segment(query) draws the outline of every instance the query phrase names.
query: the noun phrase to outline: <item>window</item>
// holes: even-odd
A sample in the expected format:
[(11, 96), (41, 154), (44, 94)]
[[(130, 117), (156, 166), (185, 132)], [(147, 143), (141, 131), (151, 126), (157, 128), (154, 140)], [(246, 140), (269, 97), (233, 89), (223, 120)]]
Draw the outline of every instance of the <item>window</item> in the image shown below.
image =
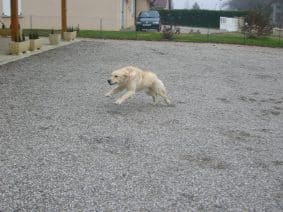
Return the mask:
[[(3, 8), (2, 15), (7, 16), (11, 16), (10, 5), (10, 0), (3, 0)], [(21, 15), (22, 11), (21, 10), (21, 6), (22, 0), (18, 0), (18, 4), (19, 8), (18, 10), (18, 14)]]

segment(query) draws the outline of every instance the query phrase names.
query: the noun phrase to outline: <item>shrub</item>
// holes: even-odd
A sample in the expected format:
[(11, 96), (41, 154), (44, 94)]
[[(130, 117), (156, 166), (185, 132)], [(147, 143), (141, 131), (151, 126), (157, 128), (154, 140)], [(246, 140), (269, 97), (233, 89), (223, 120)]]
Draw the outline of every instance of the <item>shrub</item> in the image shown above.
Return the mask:
[(246, 34), (248, 38), (254, 38), (256, 37), (270, 35), (272, 32), (272, 28), (268, 14), (261, 10), (251, 10), (245, 19), (245, 24), (242, 29), (242, 32)]
[(68, 27), (67, 30), (67, 32), (74, 32), (74, 30), (73, 25), (72, 27)]
[(164, 27), (163, 32), (162, 30), (162, 35), (163, 39), (169, 40), (173, 40), (173, 37), (174, 33), (171, 27)]
[(78, 24), (75, 30), (75, 32), (76, 30), (79, 34), (80, 28), (79, 24)]
[(25, 41), (25, 36), (24, 31), (21, 35), (20, 33), (18, 34), (17, 34), (15, 42), (21, 42)]
[(29, 34), (29, 39), (39, 39), (39, 37), (38, 32), (34, 32), (32, 30)]

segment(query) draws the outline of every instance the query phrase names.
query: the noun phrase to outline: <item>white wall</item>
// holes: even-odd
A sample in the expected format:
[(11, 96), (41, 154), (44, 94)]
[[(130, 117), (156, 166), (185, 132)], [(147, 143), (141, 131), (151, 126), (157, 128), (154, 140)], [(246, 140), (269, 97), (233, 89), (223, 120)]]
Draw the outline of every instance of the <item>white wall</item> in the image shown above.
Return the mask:
[(232, 18), (224, 17), (220, 17), (220, 30), (223, 31), (232, 32), (236, 32), (240, 30), (239, 19), (240, 18)]

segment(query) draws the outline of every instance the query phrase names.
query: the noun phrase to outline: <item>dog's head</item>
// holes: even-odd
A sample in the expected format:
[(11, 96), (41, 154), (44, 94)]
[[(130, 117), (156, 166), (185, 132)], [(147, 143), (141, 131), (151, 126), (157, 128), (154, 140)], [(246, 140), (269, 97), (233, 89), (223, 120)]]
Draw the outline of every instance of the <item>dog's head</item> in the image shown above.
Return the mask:
[(134, 75), (135, 75), (133, 70), (129, 67), (127, 67), (113, 71), (111, 75), (111, 79), (107, 80), (110, 85), (118, 84), (119, 85), (127, 84), (129, 80), (133, 79)]

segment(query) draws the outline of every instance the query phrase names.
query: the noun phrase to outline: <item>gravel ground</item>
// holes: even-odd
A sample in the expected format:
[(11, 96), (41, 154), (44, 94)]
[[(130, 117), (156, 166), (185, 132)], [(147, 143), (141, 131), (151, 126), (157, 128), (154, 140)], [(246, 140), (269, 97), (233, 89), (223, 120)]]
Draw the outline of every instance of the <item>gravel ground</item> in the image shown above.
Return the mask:
[[(282, 177), (283, 153), (283, 49), (276, 49), (227, 45), (155, 42), (117, 41), (87, 40), (11, 63), (0, 67), (0, 211), (283, 211), (283, 182)], [(174, 104), (168, 107), (161, 102), (154, 106), (150, 104), (151, 98), (141, 92), (121, 106), (114, 105), (115, 98), (107, 98), (103, 96), (110, 88), (106, 81), (113, 70), (128, 65), (135, 65), (141, 68), (155, 71), (167, 87), (168, 92)]]

